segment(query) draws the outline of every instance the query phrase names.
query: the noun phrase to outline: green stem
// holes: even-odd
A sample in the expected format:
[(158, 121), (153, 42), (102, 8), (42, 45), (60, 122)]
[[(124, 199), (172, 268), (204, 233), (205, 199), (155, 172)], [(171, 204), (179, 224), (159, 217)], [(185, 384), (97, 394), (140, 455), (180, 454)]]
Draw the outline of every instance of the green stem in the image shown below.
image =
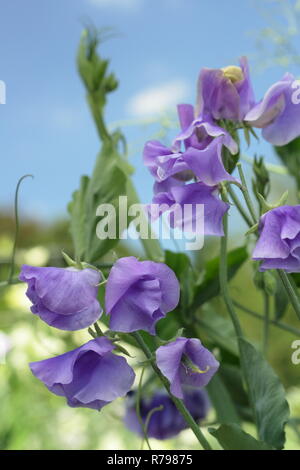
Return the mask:
[(134, 338), (139, 346), (141, 348), (152, 367), (154, 371), (159, 378), (166, 389), (171, 398), (178, 410), (180, 412), (200, 443), (205, 450), (212, 450), (210, 445), (204, 436), (200, 428), (195, 421), (185, 406), (183, 401), (173, 395), (170, 390), (170, 386), (169, 382), (166, 377), (162, 374), (160, 370), (157, 366), (150, 350), (138, 332), (130, 333)]
[(253, 225), (250, 218), (248, 216), (246, 212), (241, 204), (239, 199), (236, 195), (232, 187), (229, 184), (228, 189), (228, 191), (232, 200), (243, 218), (249, 227), (250, 227)]
[[(104, 122), (101, 110), (99, 108), (97, 97), (92, 94), (93, 93), (88, 92), (87, 96), (87, 100), (100, 138), (102, 142), (105, 141), (111, 140), (112, 138), (107, 129)], [(151, 225), (149, 224), (147, 219), (148, 227), (149, 237), (146, 239), (141, 238), (141, 242), (143, 246), (146, 256), (150, 259), (158, 261), (162, 261), (164, 258), (164, 253), (157, 238), (155, 236), (151, 229)], [(129, 201), (130, 199), (132, 205), (140, 202), (137, 193), (130, 177), (127, 177), (127, 196)], [(144, 217), (146, 221), (146, 214)]]
[[(296, 328), (285, 323), (274, 320), (270, 320), (271, 321), (269, 323), (273, 326), (288, 332), (295, 335), (295, 336), (300, 337), (300, 330)], [(264, 317), (258, 313), (248, 308), (236, 301), (233, 301), (233, 304), (239, 309), (244, 312), (261, 321), (263, 321)]]
[(151, 418), (153, 415), (155, 413), (163, 410), (163, 405), (161, 405), (156, 407), (155, 407), (150, 410), (146, 418), (145, 423), (145, 432), (147, 433), (149, 425)]
[[(220, 262), (219, 272), (220, 280), (221, 295), (223, 295), (226, 306), (231, 318), (235, 331), (237, 339), (238, 344), (240, 361), (242, 373), (246, 384), (247, 389), (249, 392), (250, 388), (248, 373), (248, 368), (247, 359), (244, 354), (242, 346), (242, 341), (244, 337), (242, 329), (237, 315), (235, 310), (234, 305), (229, 293), (228, 283), (227, 262), (227, 251), (228, 229), (228, 214), (226, 213), (223, 217), (224, 235), (221, 239)], [(249, 397), (254, 417), (255, 415), (255, 405), (252, 399), (251, 394), (249, 394)], [(227, 189), (223, 188), (223, 194), (222, 194), (224, 202), (227, 202), (227, 197), (226, 190)]]
[(104, 335), (98, 323), (96, 322), (95, 321), (94, 326), (95, 330), (99, 338), (100, 337)]
[(87, 96), (87, 100), (94, 120), (99, 136), (102, 141), (106, 141), (111, 139), (111, 136), (107, 130), (103, 119), (102, 113), (99, 108), (98, 102), (98, 98), (93, 95), (93, 93), (89, 92), (88, 92)]
[(237, 165), (238, 170), (242, 184), (240, 188), (243, 194), (248, 209), (253, 221), (253, 225), (257, 223), (257, 219), (254, 207), (251, 200), (248, 189), (245, 177), (242, 168), (240, 161)]
[[(143, 434), (143, 438), (146, 442), (149, 450), (152, 450), (148, 439), (146, 426), (142, 418), (140, 408), (141, 398), (142, 388), (143, 374), (144, 376), (145, 367), (143, 367), (141, 374), (139, 383), (138, 388), (136, 400), (136, 412)], [(143, 440), (142, 442), (141, 448), (142, 450), (143, 444)]]
[[(230, 315), (236, 334), (237, 338), (243, 337), (243, 333), (241, 327), (238, 317), (235, 311), (233, 303), (229, 294), (228, 284), (227, 261), (227, 251), (228, 229), (228, 216), (226, 212), (223, 218), (224, 236), (221, 237), (220, 257), (219, 274), (221, 295), (224, 299), (225, 304)], [(223, 197), (224, 203), (228, 201), (225, 188), (223, 190)]]
[(269, 335), (270, 315), (270, 296), (265, 292), (263, 292), (264, 302), (264, 319), (263, 340), (263, 351), (265, 356), (267, 355), (268, 349)]
[(300, 303), (298, 295), (295, 291), (292, 285), (286, 272), (282, 270), (278, 269), (277, 271), (280, 278), (285, 288), (292, 305), (299, 319), (300, 319)]

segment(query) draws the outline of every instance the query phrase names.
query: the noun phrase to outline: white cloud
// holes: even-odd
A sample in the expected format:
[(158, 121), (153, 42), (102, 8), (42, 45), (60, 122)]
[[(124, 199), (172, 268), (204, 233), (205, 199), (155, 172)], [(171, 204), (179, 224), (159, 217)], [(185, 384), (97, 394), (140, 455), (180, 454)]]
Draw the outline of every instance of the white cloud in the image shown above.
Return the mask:
[(143, 0), (88, 0), (89, 3), (95, 6), (100, 7), (121, 7), (126, 9), (130, 9), (138, 7), (142, 4)]
[(127, 104), (127, 109), (130, 114), (137, 117), (152, 115), (165, 111), (183, 100), (188, 96), (188, 83), (180, 78), (157, 86), (145, 89), (139, 92), (130, 99)]

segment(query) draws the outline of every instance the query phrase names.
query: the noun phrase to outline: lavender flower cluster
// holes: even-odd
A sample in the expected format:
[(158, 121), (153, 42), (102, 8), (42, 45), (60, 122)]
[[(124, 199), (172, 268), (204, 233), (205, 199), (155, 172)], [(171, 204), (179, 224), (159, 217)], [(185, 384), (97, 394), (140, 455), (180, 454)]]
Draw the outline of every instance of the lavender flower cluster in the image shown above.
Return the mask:
[[(78, 348), (61, 355), (30, 364), (31, 371), (54, 394), (66, 397), (68, 405), (72, 407), (85, 407), (99, 410), (117, 398), (126, 396), (133, 386), (135, 373), (124, 357), (116, 354), (116, 347), (113, 341), (105, 336), (95, 338)], [(178, 306), (180, 290), (179, 283), (174, 273), (166, 264), (149, 261), (140, 261), (133, 257), (126, 257), (118, 260), (111, 269), (106, 285), (105, 300), (105, 310), (110, 318), (110, 331), (128, 333), (143, 330), (155, 336), (155, 324)], [(72, 331), (88, 327), (100, 318), (103, 311), (97, 299), (99, 283), (102, 277), (98, 270), (90, 268), (81, 269), (71, 268), (37, 267), (23, 265), (19, 279), (28, 284), (27, 295), (32, 303), (31, 311), (48, 324), (59, 329)], [(204, 393), (200, 390), (208, 383), (218, 368), (219, 364), (212, 354), (202, 345), (199, 339), (189, 339), (180, 337), (166, 345), (160, 346), (156, 352), (157, 366), (169, 381), (172, 394), (180, 399), (188, 396), (187, 403), (195, 418), (206, 414), (207, 400), (202, 399), (203, 405), (200, 410), (196, 405)], [(167, 406), (158, 417), (153, 416), (154, 422), (165, 419), (170, 413), (176, 424), (177, 433), (186, 427), (179, 412), (167, 401)], [(170, 433), (161, 431), (151, 433), (159, 438)], [(154, 395), (153, 400), (158, 401), (161, 395)], [(130, 419), (127, 412), (126, 423)], [(192, 391), (185, 391), (186, 386)]]
[[(175, 138), (170, 148), (158, 141), (153, 140), (146, 143), (144, 149), (144, 162), (151, 174), (155, 179), (153, 203), (161, 205), (162, 211), (169, 211), (169, 222), (171, 227), (189, 227), (191, 232), (196, 225), (197, 210), (192, 210), (192, 220), (187, 224), (171, 215), (176, 205), (191, 204), (195, 209), (198, 204), (204, 204), (204, 235), (223, 236), (222, 218), (229, 209), (229, 205), (220, 199), (220, 182), (239, 182), (230, 173), (234, 168), (234, 164), (230, 164), (230, 157), (239, 154), (239, 137), (237, 131), (241, 129), (253, 133), (253, 128), (262, 128), (262, 136), (273, 145), (280, 146), (287, 144), (300, 135), (300, 105), (293, 100), (295, 77), (288, 73), (279, 81), (270, 87), (262, 100), (256, 102), (250, 78), (247, 59), (243, 57), (240, 61), (240, 66), (229, 66), (222, 69), (203, 69), (200, 74), (197, 87), (197, 98), (195, 107), (188, 104), (178, 105), (178, 114), (181, 131)], [(291, 272), (300, 272), (300, 205), (276, 208), (264, 214), (260, 221), (259, 228), (260, 237), (253, 254), (253, 260), (263, 261), (260, 267), (261, 271), (278, 268)], [(226, 152), (229, 157), (229, 164), (224, 165)], [(154, 218), (159, 214), (150, 214)]]

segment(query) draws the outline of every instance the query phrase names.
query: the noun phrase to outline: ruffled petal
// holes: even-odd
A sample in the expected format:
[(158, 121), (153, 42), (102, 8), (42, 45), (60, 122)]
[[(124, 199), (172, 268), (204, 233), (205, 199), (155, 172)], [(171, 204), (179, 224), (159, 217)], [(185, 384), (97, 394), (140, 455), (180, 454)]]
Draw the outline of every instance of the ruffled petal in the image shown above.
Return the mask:
[(44, 306), (49, 310), (58, 314), (67, 315), (80, 311), (87, 307), (97, 296), (98, 286), (101, 277), (99, 272), (93, 269), (89, 269), (79, 270), (72, 268), (38, 267), (23, 265), (21, 271), (20, 280), (30, 283), (31, 288), (28, 293), (31, 297), (31, 300), (41, 299)]
[(245, 120), (255, 127), (263, 128), (262, 135), (267, 141), (278, 146), (285, 145), (293, 140), (300, 135), (300, 108), (299, 104), (293, 102), (293, 94), (295, 90), (292, 85), (295, 81), (295, 77), (290, 74), (285, 74), (281, 81), (279, 81), (270, 87), (262, 100), (247, 113)]
[(86, 328), (97, 321), (101, 316), (103, 312), (98, 301), (94, 300), (84, 309), (80, 311), (76, 312), (72, 314), (66, 315), (57, 314), (52, 312), (45, 307), (42, 302), (38, 302), (33, 306), (31, 308), (32, 313), (39, 315), (39, 317), (49, 325), (58, 329), (70, 331), (74, 331)]
[(222, 158), (222, 138), (220, 137), (214, 139), (206, 148), (202, 150), (190, 148), (183, 154), (183, 158), (189, 167), (199, 179), (202, 182), (210, 186), (214, 186), (223, 181), (238, 181), (225, 170)]
[(166, 345), (159, 347), (156, 352), (156, 361), (158, 367), (165, 377), (167, 377), (170, 383), (170, 388), (172, 393), (179, 398), (183, 398), (183, 393), (181, 385), (179, 373), (181, 361), (182, 356), (185, 349), (185, 346), (188, 340), (187, 338), (177, 338), (176, 340), (171, 342)]
[(229, 209), (229, 205), (218, 198), (218, 192), (216, 187), (206, 185), (200, 182), (186, 185), (187, 186), (173, 188), (171, 192), (174, 202), (180, 206), (182, 210), (177, 212), (175, 208), (174, 212), (173, 210), (174, 216), (170, 218), (171, 226), (179, 228), (190, 233), (194, 233), (198, 226), (197, 221), (200, 216), (199, 205), (204, 205), (204, 235), (208, 235), (223, 236), (224, 232), (223, 230), (222, 219), (225, 213)]

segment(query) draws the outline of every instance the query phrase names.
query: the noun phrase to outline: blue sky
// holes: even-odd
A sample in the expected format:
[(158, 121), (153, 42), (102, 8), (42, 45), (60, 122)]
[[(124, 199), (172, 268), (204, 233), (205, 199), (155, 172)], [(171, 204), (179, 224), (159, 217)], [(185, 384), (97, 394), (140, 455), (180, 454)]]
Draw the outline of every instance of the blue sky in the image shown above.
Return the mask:
[[(84, 90), (76, 71), (75, 62), (76, 51), (83, 24), (92, 21), (96, 27), (111, 26), (120, 34), (103, 45), (102, 54), (111, 59), (111, 68), (120, 79), (120, 88), (110, 96), (106, 118), (111, 122), (152, 117), (154, 110), (164, 113), (178, 101), (194, 102), (196, 80), (201, 67), (220, 67), (235, 63), (242, 54), (249, 57), (257, 98), (261, 97), (268, 87), (282, 75), (284, 69), (278, 66), (269, 68), (263, 73), (257, 72), (257, 57), (262, 52), (257, 49), (255, 39), (260, 30), (268, 26), (268, 20), (258, 11), (258, 5), (268, 8), (272, 2), (266, 0), (258, 2), (246, 0), (91, 0), (11, 0), (0, 4), (0, 79), (5, 81), (7, 88), (7, 103), (0, 106), (0, 143), (1, 161), (0, 186), (0, 206), (6, 206), (12, 203), (16, 182), (25, 173), (33, 173), (36, 179), (26, 181), (22, 189), (21, 206), (23, 213), (48, 220), (53, 217), (65, 214), (70, 195), (77, 186), (81, 174), (91, 172), (99, 146), (98, 138), (85, 103)], [(123, 128), (130, 143), (136, 143), (132, 163), (136, 167), (135, 182), (143, 202), (148, 202), (151, 196), (152, 181), (141, 161), (142, 142), (152, 137), (152, 127), (132, 125)], [(272, 160), (268, 146), (263, 144), (264, 150)]]

